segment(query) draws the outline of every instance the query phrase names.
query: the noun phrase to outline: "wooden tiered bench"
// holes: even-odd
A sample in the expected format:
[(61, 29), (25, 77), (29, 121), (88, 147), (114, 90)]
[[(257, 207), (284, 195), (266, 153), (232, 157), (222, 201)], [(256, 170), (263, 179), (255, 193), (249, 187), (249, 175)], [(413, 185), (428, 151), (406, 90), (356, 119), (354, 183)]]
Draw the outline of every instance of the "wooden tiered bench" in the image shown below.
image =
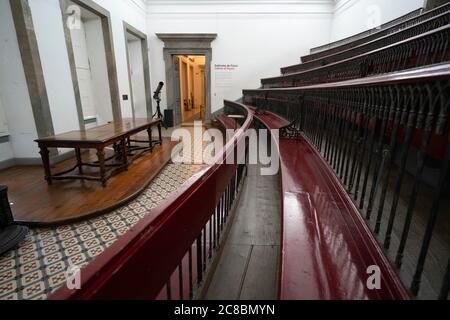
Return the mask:
[(308, 55), (300, 57), (302, 62), (307, 62), (325, 57), (332, 54), (346, 50), (377, 39), (386, 35), (391, 34), (403, 29), (434, 17), (450, 10), (450, 4), (447, 3), (432, 10), (421, 12), (417, 15), (415, 14), (405, 16), (387, 23), (378, 28), (370, 30), (354, 36), (331, 43), (320, 48), (315, 48), (311, 49), (311, 53)]
[(383, 48), (396, 43), (445, 26), (450, 23), (450, 10), (446, 12), (419, 23), (408, 27), (394, 33), (391, 33), (379, 38), (348, 49), (325, 56), (311, 61), (282, 68), (280, 72), (284, 75), (309, 70), (347, 59), (356, 56), (364, 54), (380, 48)]
[(235, 130), (238, 128), (238, 124), (235, 119), (232, 118), (225, 115), (221, 115), (217, 117), (216, 120), (220, 123), (221, 127), (227, 130)]
[(323, 66), (316, 67), (308, 70), (271, 78), (262, 79), (261, 82), (264, 88), (273, 88), (300, 87), (310, 85), (336, 82), (369, 77), (386, 73), (401, 71), (417, 67), (426, 66), (438, 63), (450, 61), (450, 44), (447, 40), (450, 36), (450, 24), (431, 31), (423, 33), (399, 42), (362, 54), (354, 56)]
[[(358, 211), (326, 163), (310, 143), (303, 136), (298, 140), (282, 138), (278, 144), (281, 167), (282, 213), (282, 242), (280, 265), (279, 298), (285, 300), (354, 300), (372, 299), (386, 300), (407, 299), (408, 295), (366, 225)], [(289, 125), (288, 121), (270, 112), (254, 115), (269, 130), (280, 129)], [(382, 290), (372, 290), (367, 287), (368, 271), (374, 265), (379, 266), (382, 276)]]
[(230, 164), (229, 157), (234, 157), (240, 144), (245, 143), (245, 132), (253, 123), (253, 113), (243, 104), (226, 101), (225, 105), (240, 110), (245, 117), (245, 121), (222, 151), (217, 154), (217, 160), (224, 159), (213, 165), (205, 165), (181, 187), (169, 196), (167, 200), (149, 213), (131, 230), (110, 246), (91, 263), (82, 269), (81, 290), (73, 290), (63, 286), (51, 296), (49, 300), (126, 299), (152, 300), (157, 299), (193, 299), (205, 276), (207, 267), (216, 256), (222, 241), (224, 227), (240, 186), (244, 178), (247, 164)]
[[(363, 79), (293, 88), (244, 90), (244, 102), (261, 110), (254, 116), (269, 129), (281, 128), (280, 137), (298, 137), (298, 140), (282, 138), (279, 143), (283, 197), (283, 252), (281, 264), (280, 298), (381, 299), (401, 299), (422, 294), (421, 298), (446, 299), (449, 293), (450, 265), (448, 258), (448, 215), (443, 214), (449, 207), (447, 182), (450, 164), (449, 120), (450, 82), (450, 64), (440, 64)], [(376, 292), (364, 291), (364, 269), (373, 264), (383, 269), (383, 288)], [(400, 277), (408, 292), (398, 282)], [(434, 286), (430, 286), (430, 278), (435, 280)], [(434, 177), (430, 168), (438, 172)], [(392, 262), (395, 272), (388, 261)]]

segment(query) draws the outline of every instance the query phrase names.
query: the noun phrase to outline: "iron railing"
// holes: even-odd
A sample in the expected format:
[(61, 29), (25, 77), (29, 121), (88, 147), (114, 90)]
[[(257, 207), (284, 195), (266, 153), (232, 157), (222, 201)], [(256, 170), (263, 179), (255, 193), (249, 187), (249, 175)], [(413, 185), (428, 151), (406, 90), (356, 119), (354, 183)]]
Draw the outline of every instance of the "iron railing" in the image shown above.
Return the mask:
[(355, 41), (361, 39), (378, 32), (409, 20), (418, 16), (423, 13), (423, 7), (413, 11), (405, 15), (398, 18), (385, 23), (378, 27), (360, 33), (340, 40), (335, 41), (331, 43), (317, 47), (311, 49), (311, 54), (319, 53), (320, 52), (338, 47)]
[(370, 52), (377, 49), (382, 48), (436, 29), (450, 24), (450, 12), (445, 13), (423, 22), (389, 35), (353, 48), (348, 50), (342, 51), (338, 53), (308, 62), (287, 67), (281, 69), (282, 74), (286, 75), (287, 74), (308, 70), (326, 65)]
[[(93, 299), (97, 300), (134, 299), (144, 300), (159, 299), (196, 299), (200, 288), (204, 283), (208, 266), (217, 255), (224, 237), (223, 233), (242, 181), (246, 175), (248, 160), (248, 143), (245, 139), (245, 131), (252, 125), (253, 113), (243, 105), (232, 102), (225, 102), (226, 106), (240, 110), (246, 117), (242, 126), (218, 154), (214, 165), (206, 165), (163, 203), (152, 211), (131, 230), (124, 235), (81, 271), (82, 281), (80, 290), (71, 290), (64, 285), (48, 299), (55, 300), (80, 300)], [(245, 150), (245, 161), (237, 161), (238, 150)]]
[(349, 49), (367, 42), (369, 42), (392, 33), (398, 32), (398, 31), (429, 19), (433, 17), (441, 14), (446, 12), (450, 10), (450, 4), (445, 4), (441, 6), (429, 11), (425, 12), (418, 16), (405, 21), (398, 24), (396, 24), (389, 28), (384, 29), (362, 38), (331, 49), (312, 54), (302, 57), (302, 62), (308, 62), (314, 60)]
[(450, 64), (432, 69), (436, 72), (423, 71), (408, 79), (400, 74), (331, 85), (314, 86), (303, 88), (255, 90), (244, 91), (245, 103), (270, 111), (292, 122), (291, 126), (301, 130), (328, 163), (347, 190), (376, 235), (387, 255), (395, 265), (403, 281), (409, 288), (412, 296), (417, 296), (423, 284), (423, 297), (447, 299), (450, 285), (450, 264), (447, 260), (450, 247), (450, 219), (448, 215), (450, 186), (449, 172), (450, 156), (449, 122), (450, 104)]
[(327, 83), (355, 79), (397, 71), (449, 61), (450, 59), (450, 25), (426, 33), (371, 52), (311, 70), (284, 76), (266, 79), (261, 80), (264, 88), (295, 87), (310, 85), (321, 83)]

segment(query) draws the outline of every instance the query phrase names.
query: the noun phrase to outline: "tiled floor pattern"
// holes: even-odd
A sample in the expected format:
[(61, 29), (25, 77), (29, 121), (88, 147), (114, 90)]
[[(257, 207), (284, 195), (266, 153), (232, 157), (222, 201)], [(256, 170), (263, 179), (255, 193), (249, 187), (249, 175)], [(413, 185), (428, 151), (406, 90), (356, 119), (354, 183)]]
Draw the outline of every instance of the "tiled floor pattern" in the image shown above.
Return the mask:
[(66, 282), (66, 271), (71, 266), (83, 267), (102, 252), (132, 227), (150, 211), (165, 199), (198, 170), (200, 166), (168, 164), (139, 197), (128, 205), (108, 214), (79, 223), (51, 229), (33, 229), (19, 248), (0, 257), (0, 300), (31, 300), (44, 299)]

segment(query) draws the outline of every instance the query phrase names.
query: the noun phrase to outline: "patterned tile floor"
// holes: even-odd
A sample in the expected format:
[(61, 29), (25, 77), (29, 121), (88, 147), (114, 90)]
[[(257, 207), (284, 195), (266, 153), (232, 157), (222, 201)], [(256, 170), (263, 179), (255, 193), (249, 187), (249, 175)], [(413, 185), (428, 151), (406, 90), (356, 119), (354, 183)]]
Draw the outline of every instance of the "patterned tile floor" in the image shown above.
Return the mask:
[(152, 209), (164, 200), (198, 170), (200, 166), (168, 164), (137, 199), (125, 206), (108, 214), (79, 223), (56, 228), (31, 230), (25, 241), (15, 250), (0, 257), (0, 300), (29, 300), (46, 299), (49, 295), (66, 282), (66, 271), (71, 266), (83, 267), (102, 252), (132, 227)]

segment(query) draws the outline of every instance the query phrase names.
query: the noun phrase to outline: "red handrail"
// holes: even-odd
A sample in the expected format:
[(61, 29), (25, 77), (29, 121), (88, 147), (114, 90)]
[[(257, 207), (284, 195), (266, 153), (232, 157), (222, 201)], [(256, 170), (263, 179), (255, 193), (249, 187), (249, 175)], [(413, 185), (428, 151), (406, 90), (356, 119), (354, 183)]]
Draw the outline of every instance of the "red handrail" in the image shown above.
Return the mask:
[[(183, 258), (190, 247), (206, 224), (217, 205), (229, 182), (237, 171), (237, 164), (227, 164), (227, 160), (213, 165), (205, 166), (159, 206), (153, 210), (134, 227), (94, 260), (81, 270), (81, 290), (71, 290), (64, 285), (48, 298), (50, 300), (123, 299), (155, 299)], [(229, 157), (234, 157), (239, 143), (245, 143), (245, 132), (251, 125), (253, 121), (253, 112), (243, 104), (227, 101), (224, 103), (243, 109), (247, 116), (245, 123), (217, 156), (225, 160)]]

